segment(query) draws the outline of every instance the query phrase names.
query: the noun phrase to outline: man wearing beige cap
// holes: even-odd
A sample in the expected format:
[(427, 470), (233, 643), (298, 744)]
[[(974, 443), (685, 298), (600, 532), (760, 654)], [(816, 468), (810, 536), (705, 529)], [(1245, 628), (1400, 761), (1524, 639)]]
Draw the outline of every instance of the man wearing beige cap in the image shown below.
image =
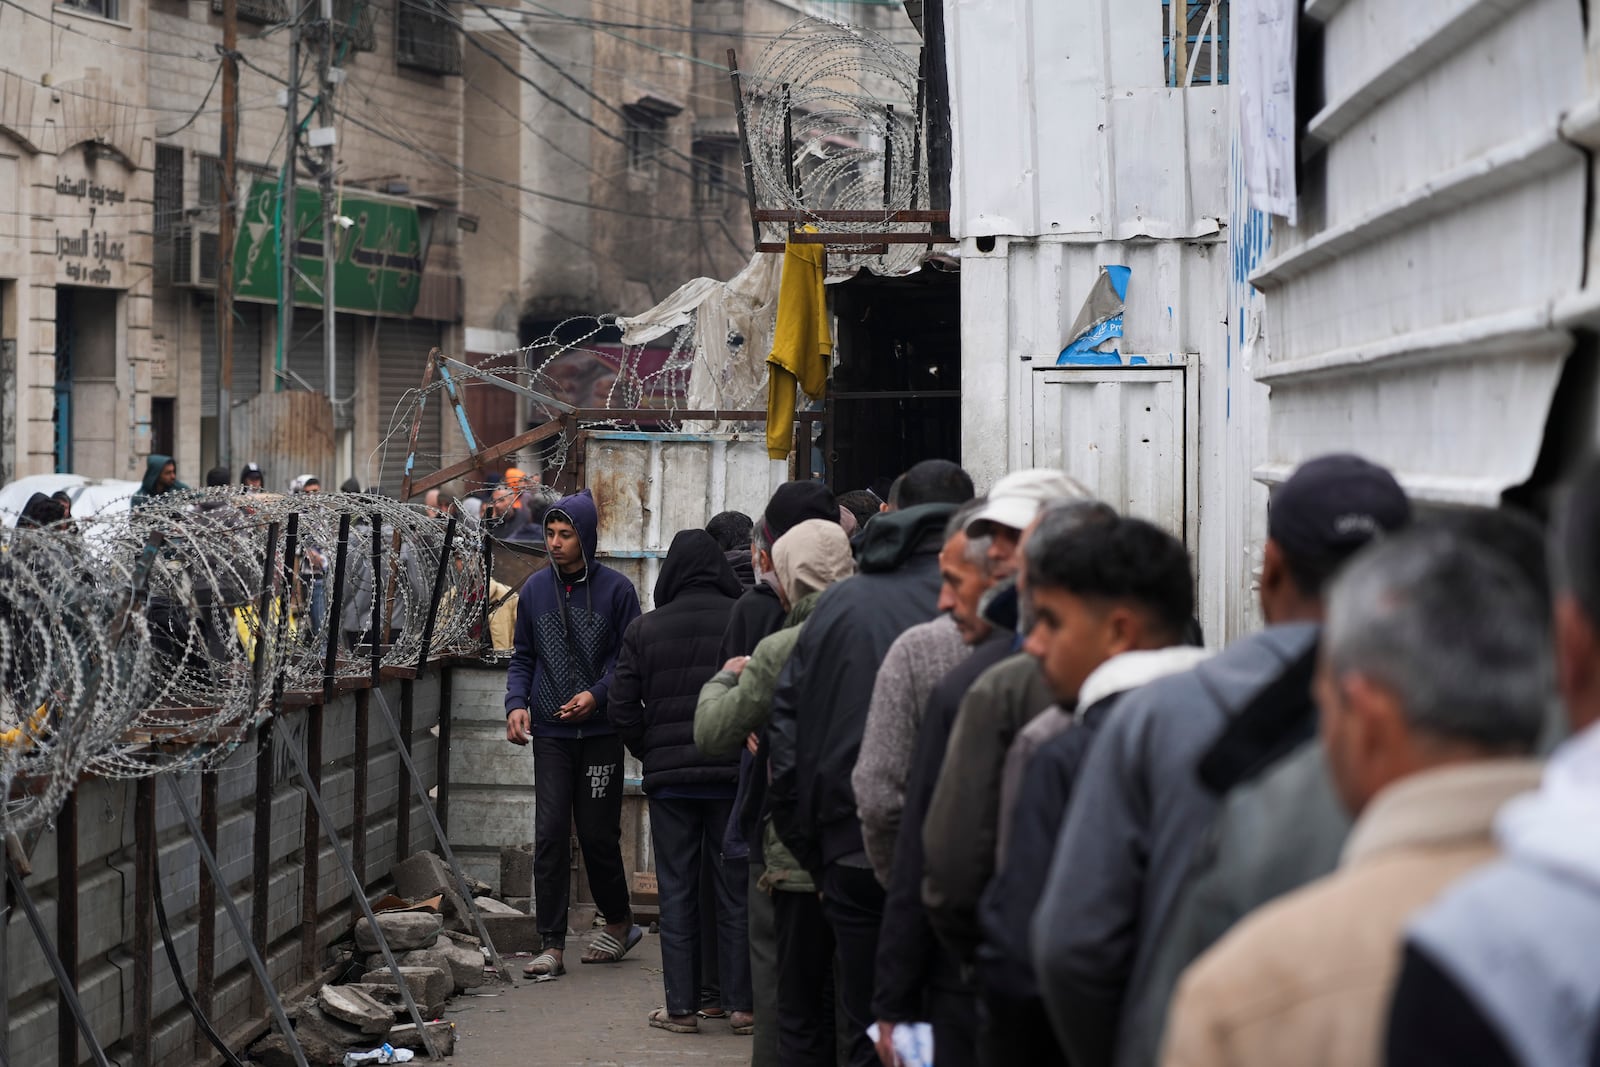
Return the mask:
[(969, 538), (990, 537), (990, 560), (1005, 576), (1015, 572), (1013, 561), (1022, 532), (1034, 521), (1044, 502), (1062, 499), (1092, 500), (1093, 494), (1079, 482), (1059, 470), (1035, 468), (1011, 472), (995, 483), (983, 507), (968, 520), (967, 531)]

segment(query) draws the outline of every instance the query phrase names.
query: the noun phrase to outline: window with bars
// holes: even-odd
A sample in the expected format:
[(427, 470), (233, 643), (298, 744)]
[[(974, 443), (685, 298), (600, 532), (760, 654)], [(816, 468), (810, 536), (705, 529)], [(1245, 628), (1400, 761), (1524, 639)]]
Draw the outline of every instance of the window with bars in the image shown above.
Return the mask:
[[(289, 15), (287, 0), (236, 0), (236, 8), (238, 19), (260, 24), (270, 24), (288, 21)], [(223, 12), (224, 0), (211, 0), (212, 13), (219, 14)]]
[(1230, 13), (1228, 0), (1162, 0), (1163, 52), (1167, 86), (1178, 88), (1200, 85), (1222, 85), (1228, 83)]
[(223, 172), (222, 160), (216, 156), (204, 154), (197, 154), (198, 170), (196, 201), (200, 206), (215, 207), (220, 203), (219, 195)]
[(708, 212), (719, 212), (727, 205), (734, 191), (737, 168), (733, 155), (733, 146), (727, 141), (715, 139), (700, 139), (693, 144), (694, 205), (697, 210)]
[(159, 238), (170, 236), (173, 227), (182, 219), (184, 208), (184, 153), (182, 147), (157, 144), (155, 158), (153, 200), (153, 233)]
[(376, 50), (376, 10), (368, 0), (333, 0), (333, 11), (332, 28), (335, 40), (353, 50), (371, 52)]
[(396, 15), (396, 62), (401, 66), (443, 75), (458, 75), (462, 73), (462, 43), (459, 15), (442, 0), (397, 0)]

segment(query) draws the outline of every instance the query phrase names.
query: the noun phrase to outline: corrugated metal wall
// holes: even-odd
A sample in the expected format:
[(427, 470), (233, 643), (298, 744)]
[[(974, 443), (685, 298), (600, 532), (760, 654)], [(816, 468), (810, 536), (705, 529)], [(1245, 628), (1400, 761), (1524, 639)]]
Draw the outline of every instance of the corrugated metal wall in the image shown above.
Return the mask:
[(255, 462), (263, 468), (267, 489), (286, 493), (290, 480), (302, 474), (315, 474), (326, 483), (332, 479), (334, 455), (334, 433), (331, 407), (326, 396), (301, 390), (262, 393), (232, 410), (233, 451), (241, 462)]
[[(235, 405), (260, 393), (261, 369), (263, 305), (240, 302), (234, 307), (233, 344), (234, 354), (232, 370), (231, 397)], [(200, 322), (201, 352), (201, 413), (204, 418), (216, 415), (216, 394), (219, 357), (215, 300), (207, 296), (198, 298), (196, 307)]]
[(787, 474), (775, 475), (762, 436), (729, 434), (709, 435), (593, 432), (585, 444), (585, 474), (600, 514), (598, 554), (601, 561), (627, 575), (636, 584), (644, 610), (650, 609), (656, 575), (674, 534), (682, 529), (702, 528), (713, 515), (725, 510), (739, 510), (754, 517), (763, 511), (772, 491)]
[[(292, 388), (325, 393), (326, 366), (322, 311), (302, 308), (296, 310), (291, 341), (286, 359)], [(346, 400), (353, 396), (356, 388), (356, 315), (338, 314), (335, 320), (337, 399)], [(350, 407), (346, 405), (344, 414), (337, 419), (335, 424), (338, 429), (349, 429), (353, 423)], [(331, 466), (327, 477), (332, 477)]]
[(1531, 474), (1544, 438), (1546, 417), (1572, 339), (1556, 320), (1557, 308), (1578, 297), (1585, 267), (1587, 159), (1563, 134), (1563, 117), (1594, 105), (1586, 80), (1583, 11), (1573, 0), (1434, 0), (1396, 4), (1381, 0), (1308, 3), (1306, 17), (1323, 22), (1323, 84), (1298, 87), (1323, 103), (1310, 122), (1298, 228), (1277, 226), (1271, 256), (1250, 277), (1265, 292), (1267, 358), (1256, 376), (1271, 387), (1266, 454), (1256, 473), (1270, 483), (1310, 456), (1336, 449), (1354, 449), (1392, 467), (1415, 497), (1438, 502), (1491, 503)]
[[(431, 320), (375, 320), (379, 397), (378, 423), (381, 463), (378, 483), (391, 493), (397, 493), (402, 480), (409, 447), (412, 411), (408, 395), (420, 386), (430, 350), (439, 344), (439, 325)], [(418, 475), (441, 468), (441, 419), (443, 394), (436, 391), (430, 398), (423, 412), (417, 442), (418, 457), (413, 472)]]

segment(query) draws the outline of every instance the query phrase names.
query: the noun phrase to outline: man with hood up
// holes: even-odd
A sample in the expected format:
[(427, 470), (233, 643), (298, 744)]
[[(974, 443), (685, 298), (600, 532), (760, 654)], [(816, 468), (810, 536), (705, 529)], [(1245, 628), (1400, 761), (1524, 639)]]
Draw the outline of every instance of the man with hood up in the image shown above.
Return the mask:
[(563, 974), (569, 899), (569, 832), (574, 823), (596, 903), (607, 920), (606, 928), (592, 939), (582, 963), (618, 962), (642, 937), (642, 931), (633, 925), (628, 886), (620, 849), (623, 744), (605, 714), (621, 637), (640, 612), (637, 593), (624, 575), (595, 562), (598, 514), (588, 490), (563, 499), (546, 514), (544, 528), (551, 565), (530, 576), (520, 591), (506, 699), (507, 740), (520, 746), (532, 742), (535, 761), (535, 893), (542, 950), (525, 971), (530, 976)]
[(173, 491), (187, 491), (189, 487), (177, 479), (175, 462), (170, 456), (159, 454), (151, 454), (147, 460), (147, 467), (139, 491), (134, 494), (131, 501), (131, 507), (136, 508), (146, 505), (160, 496)]
[(829, 590), (820, 601), (777, 685), (769, 731), (770, 775), (768, 802), (778, 834), (819, 883), (825, 914), (834, 936), (842, 1004), (851, 1034), (850, 1067), (871, 1067), (878, 1055), (865, 1030), (876, 1020), (872, 1010), (874, 964), (885, 895), (868, 861), (851, 781), (879, 668), (893, 642), (906, 630), (936, 615), (941, 582), (938, 559), (947, 520), (974, 495), (970, 477), (956, 463), (927, 459), (913, 466), (903, 478), (896, 511), (872, 522), (858, 549), (859, 574)]
[(716, 895), (716, 946), (721, 1005), (729, 1014), (736, 1034), (752, 1032), (746, 917), (746, 861), (724, 857), (722, 844), (736, 793), (738, 762), (733, 754), (709, 759), (696, 748), (693, 737), (695, 709), (702, 686), (720, 667), (719, 648), (731, 609), (742, 588), (716, 540), (704, 530), (690, 529), (675, 535), (654, 588), (655, 609), (633, 621), (624, 635), (611, 691), (609, 715), (615, 729), (642, 763), (659, 882), (661, 943), (666, 1004), (650, 1013), (649, 1025), (677, 1033), (696, 1032), (703, 965), (700, 936), (703, 857)]

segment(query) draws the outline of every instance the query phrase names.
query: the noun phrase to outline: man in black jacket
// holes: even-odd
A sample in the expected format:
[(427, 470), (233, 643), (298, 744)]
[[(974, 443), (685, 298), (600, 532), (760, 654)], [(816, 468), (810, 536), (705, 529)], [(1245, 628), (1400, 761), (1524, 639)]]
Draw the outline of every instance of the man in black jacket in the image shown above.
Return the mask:
[(915, 465), (902, 479), (898, 511), (881, 516), (865, 533), (858, 552), (859, 574), (832, 587), (817, 604), (777, 685), (769, 733), (771, 780), (767, 801), (777, 832), (821, 886), (825, 915), (834, 932), (841, 1000), (850, 1031), (850, 1067), (870, 1067), (878, 1058), (866, 1031), (872, 1020), (873, 974), (884, 896), (866, 857), (851, 780), (878, 668), (892, 642), (909, 627), (934, 617), (940, 582), (937, 560), (945, 524), (959, 505), (973, 498), (972, 481), (958, 465), (942, 460), (928, 460)]
[(709, 851), (721, 861), (713, 863), (720, 933), (718, 944), (722, 1003), (738, 1032), (752, 1028), (746, 922), (746, 863), (722, 857), (722, 843), (736, 794), (737, 764), (733, 759), (706, 759), (693, 743), (693, 718), (700, 690), (720, 666), (719, 646), (740, 586), (716, 541), (703, 530), (684, 530), (675, 535), (655, 586), (655, 610), (636, 619), (624, 635), (610, 696), (610, 722), (643, 765), (643, 788), (648, 796), (660, 898), (660, 924), (666, 1006), (651, 1013), (649, 1024), (674, 1032), (696, 1031), (701, 972), (700, 907), (702, 856)]

